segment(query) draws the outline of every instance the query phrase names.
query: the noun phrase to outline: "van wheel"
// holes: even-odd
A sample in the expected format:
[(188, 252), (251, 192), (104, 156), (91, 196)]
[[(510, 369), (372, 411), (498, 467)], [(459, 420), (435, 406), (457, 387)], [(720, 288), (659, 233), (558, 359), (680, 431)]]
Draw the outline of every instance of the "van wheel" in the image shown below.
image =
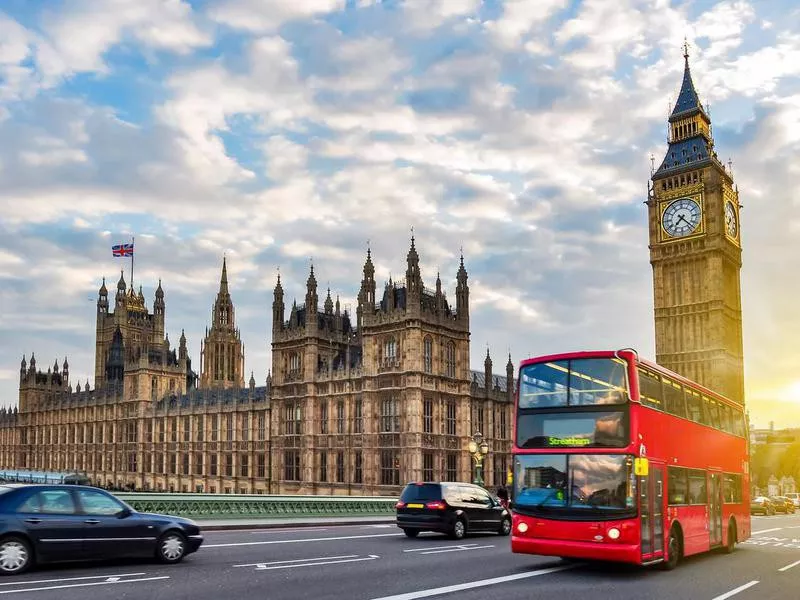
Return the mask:
[(502, 536), (507, 536), (510, 534), (512, 525), (510, 518), (504, 518), (502, 522), (498, 533)]
[(729, 554), (733, 552), (735, 548), (737, 536), (737, 531), (736, 527), (735, 522), (731, 521), (728, 528), (727, 538), (727, 542), (724, 548), (725, 553)]
[(403, 530), (406, 536), (410, 538), (416, 538), (420, 532), (419, 530), (413, 529), (405, 529)]
[(464, 520), (459, 518), (455, 522), (452, 529), (451, 534), (452, 539), (463, 539), (466, 534), (466, 526)]

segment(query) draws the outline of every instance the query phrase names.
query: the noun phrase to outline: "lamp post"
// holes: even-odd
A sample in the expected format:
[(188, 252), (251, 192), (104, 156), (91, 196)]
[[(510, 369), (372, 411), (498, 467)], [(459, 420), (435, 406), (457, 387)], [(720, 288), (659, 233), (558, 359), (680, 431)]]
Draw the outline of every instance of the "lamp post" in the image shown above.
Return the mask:
[(473, 481), (474, 484), (482, 486), (484, 485), (483, 474), (483, 461), (489, 450), (488, 445), (484, 439), (482, 434), (478, 430), (472, 437), (469, 443), (469, 451), (475, 463), (475, 477)]

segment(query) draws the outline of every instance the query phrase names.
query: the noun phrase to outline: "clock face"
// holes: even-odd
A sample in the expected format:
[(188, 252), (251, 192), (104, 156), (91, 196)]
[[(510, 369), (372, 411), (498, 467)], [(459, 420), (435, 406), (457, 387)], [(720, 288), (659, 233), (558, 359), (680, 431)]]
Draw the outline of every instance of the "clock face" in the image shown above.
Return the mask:
[(728, 201), (725, 206), (725, 227), (727, 235), (733, 238), (737, 238), (738, 228), (737, 216), (736, 213), (735, 208), (732, 202)]
[(699, 204), (695, 200), (688, 198), (680, 198), (671, 203), (666, 209), (663, 214), (662, 223), (664, 229), (671, 237), (682, 237), (692, 234), (698, 227), (701, 220), (701, 209)]

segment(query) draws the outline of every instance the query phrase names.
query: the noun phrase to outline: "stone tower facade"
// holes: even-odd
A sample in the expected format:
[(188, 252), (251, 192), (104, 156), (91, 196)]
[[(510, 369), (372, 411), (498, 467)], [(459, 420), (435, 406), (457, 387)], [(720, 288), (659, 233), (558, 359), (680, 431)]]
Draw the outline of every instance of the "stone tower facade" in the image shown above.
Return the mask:
[(272, 432), (272, 490), (281, 493), (347, 493), (356, 488), (367, 494), (391, 494), (409, 480), (471, 480), (471, 463), (464, 449), (477, 426), (493, 445), (485, 469), (491, 481), (504, 481), (510, 451), (512, 387), (506, 377), (491, 376), (491, 365), (481, 378), (469, 369), (469, 286), (462, 256), (456, 278), (455, 307), (448, 302), (438, 275), (434, 289), (426, 288), (421, 277), (419, 256), (412, 236), (404, 281), (387, 280), (379, 297), (376, 293), (375, 268), (368, 250), (357, 300), (356, 321), (328, 293), (320, 308), (313, 265), (306, 283), (305, 303), (293, 302), (288, 317), (280, 276), (274, 291), (271, 396)]
[(226, 259), (224, 257), (219, 290), (213, 307), (211, 330), (207, 329), (205, 338), (201, 345), (201, 365), (200, 388), (239, 389), (244, 387), (244, 350), (239, 330), (235, 325), (234, 307), (228, 287)]
[(742, 318), (740, 275), (742, 256), (738, 190), (730, 171), (718, 158), (715, 150), (710, 117), (700, 101), (692, 80), (687, 49), (684, 54), (685, 70), (679, 95), (669, 120), (668, 148), (664, 160), (652, 175), (648, 200), (650, 261), (653, 269), (654, 291), (656, 356), (657, 362), (740, 403), (744, 402)]

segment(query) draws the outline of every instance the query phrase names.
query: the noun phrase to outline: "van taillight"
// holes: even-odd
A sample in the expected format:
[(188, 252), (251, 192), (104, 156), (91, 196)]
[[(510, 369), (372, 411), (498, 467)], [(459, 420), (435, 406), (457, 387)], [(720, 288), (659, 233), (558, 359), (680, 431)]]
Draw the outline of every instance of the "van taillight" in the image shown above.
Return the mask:
[(426, 508), (431, 509), (438, 510), (442, 510), (446, 509), (446, 503), (443, 501), (434, 501), (426, 503)]
[(395, 506), (396, 509), (404, 508), (405, 507), (405, 503), (402, 501), (398, 501)]

